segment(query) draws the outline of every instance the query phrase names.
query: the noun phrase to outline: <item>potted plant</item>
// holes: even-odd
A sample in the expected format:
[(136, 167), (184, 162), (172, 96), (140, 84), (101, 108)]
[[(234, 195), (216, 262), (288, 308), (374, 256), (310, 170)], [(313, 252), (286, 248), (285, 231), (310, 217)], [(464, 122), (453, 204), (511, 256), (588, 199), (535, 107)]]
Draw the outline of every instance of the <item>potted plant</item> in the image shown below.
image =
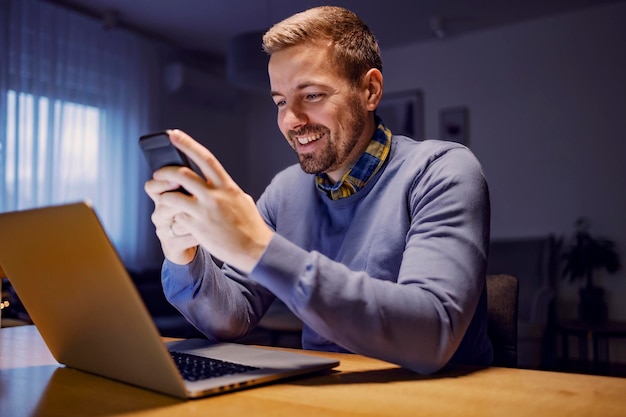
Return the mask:
[(593, 277), (596, 270), (603, 269), (612, 274), (620, 270), (620, 258), (613, 241), (602, 237), (592, 236), (590, 232), (590, 223), (588, 219), (583, 217), (576, 220), (576, 231), (571, 243), (566, 249), (563, 256), (565, 261), (563, 273), (571, 282), (581, 279), (587, 284), (578, 291), (580, 296), (578, 309), (579, 317), (583, 320), (590, 322), (599, 323), (607, 320), (607, 308), (604, 298), (604, 290), (594, 284)]

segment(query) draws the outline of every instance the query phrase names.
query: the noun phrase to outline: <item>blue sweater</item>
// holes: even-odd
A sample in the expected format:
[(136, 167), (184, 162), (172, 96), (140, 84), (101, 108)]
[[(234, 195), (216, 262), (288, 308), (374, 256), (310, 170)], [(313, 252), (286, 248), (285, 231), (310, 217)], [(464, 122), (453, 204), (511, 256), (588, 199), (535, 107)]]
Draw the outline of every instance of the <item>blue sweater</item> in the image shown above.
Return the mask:
[(400, 136), (393, 136), (390, 154), (384, 166), (368, 184), (355, 195), (334, 202), (314, 186), (314, 177), (294, 165), (278, 173), (256, 204), (268, 224), (277, 232), (252, 272), (246, 276), (226, 265), (219, 269), (201, 247), (191, 264), (181, 266), (164, 261), (163, 284), (167, 298), (189, 321), (209, 337), (220, 340), (232, 340), (245, 336), (257, 323), (276, 296), (282, 300), (304, 323), (302, 346), (307, 349), (358, 353), (395, 363), (420, 373), (432, 373), (451, 363), (490, 365), (493, 351), (486, 332), (487, 321), (485, 279), (490, 219), (488, 189), (480, 164), (468, 149), (456, 143), (437, 141), (416, 141)]

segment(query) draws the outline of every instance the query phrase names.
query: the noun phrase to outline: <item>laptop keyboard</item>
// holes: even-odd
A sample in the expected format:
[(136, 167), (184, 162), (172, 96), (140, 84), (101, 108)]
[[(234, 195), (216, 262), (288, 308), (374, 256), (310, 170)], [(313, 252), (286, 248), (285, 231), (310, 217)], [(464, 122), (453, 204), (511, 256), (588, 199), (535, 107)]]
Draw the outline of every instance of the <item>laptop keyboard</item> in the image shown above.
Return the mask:
[(247, 372), (253, 370), (260, 369), (255, 367), (224, 361), (218, 359), (208, 358), (181, 352), (171, 351), (170, 353), (176, 364), (184, 379), (190, 381), (197, 381), (210, 378)]

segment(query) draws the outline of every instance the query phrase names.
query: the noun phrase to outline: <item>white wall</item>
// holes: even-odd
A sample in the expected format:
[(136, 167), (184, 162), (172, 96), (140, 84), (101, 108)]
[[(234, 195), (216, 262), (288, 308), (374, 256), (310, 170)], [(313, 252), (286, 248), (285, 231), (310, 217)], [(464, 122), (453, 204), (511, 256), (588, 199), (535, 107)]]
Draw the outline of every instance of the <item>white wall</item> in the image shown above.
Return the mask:
[[(492, 206), (492, 238), (502, 238), (572, 234), (575, 218), (588, 215), (592, 221), (592, 231), (615, 240), (621, 249), (623, 269), (615, 277), (600, 273), (597, 280), (608, 290), (609, 313), (612, 318), (626, 320), (626, 304), (622, 300), (626, 294), (626, 161), (626, 3), (610, 5), (471, 34), (426, 42), (383, 51), (385, 86), (386, 93), (419, 88), (424, 92), (426, 138), (439, 137), (439, 112), (443, 107), (468, 106), (470, 118), (470, 146), (483, 164), (490, 186)], [(249, 117), (250, 192), (257, 197), (274, 172), (296, 161), (275, 126), (275, 110), (270, 99), (256, 99)], [(561, 282), (558, 313), (562, 317), (575, 317), (578, 286)], [(612, 358), (626, 363), (626, 349), (620, 349)]]

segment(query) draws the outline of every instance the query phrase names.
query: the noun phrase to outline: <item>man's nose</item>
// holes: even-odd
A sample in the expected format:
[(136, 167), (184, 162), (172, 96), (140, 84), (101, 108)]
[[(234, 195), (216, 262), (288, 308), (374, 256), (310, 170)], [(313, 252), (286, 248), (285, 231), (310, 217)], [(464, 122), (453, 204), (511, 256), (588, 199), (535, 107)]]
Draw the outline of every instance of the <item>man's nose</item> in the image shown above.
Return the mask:
[(308, 123), (308, 118), (301, 106), (293, 105), (287, 108), (283, 120), (283, 122), (289, 130), (296, 130)]

